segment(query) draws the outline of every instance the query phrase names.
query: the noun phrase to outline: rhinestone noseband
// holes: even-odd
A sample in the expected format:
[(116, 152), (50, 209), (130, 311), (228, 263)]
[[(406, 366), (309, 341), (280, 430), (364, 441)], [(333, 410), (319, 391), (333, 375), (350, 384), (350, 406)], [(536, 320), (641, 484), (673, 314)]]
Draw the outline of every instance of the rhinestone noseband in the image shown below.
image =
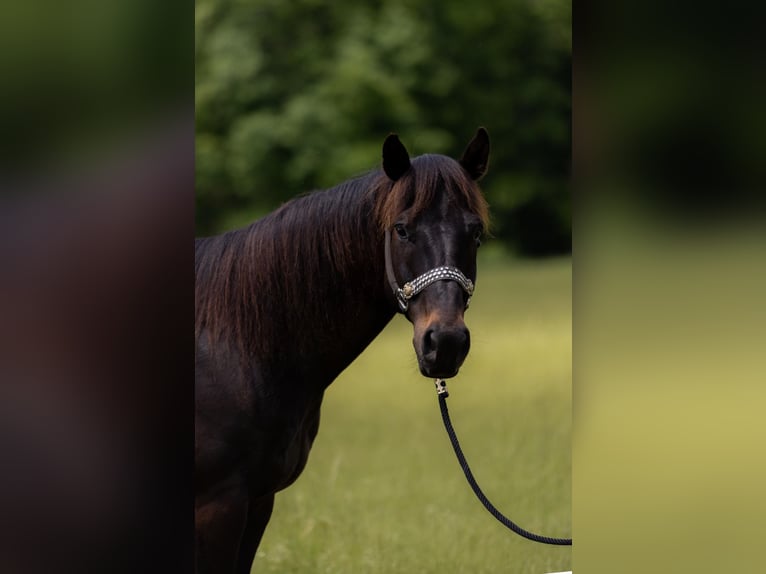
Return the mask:
[(455, 267), (449, 266), (441, 266), (432, 269), (399, 287), (394, 275), (390, 252), (390, 230), (386, 230), (385, 239), (385, 261), (388, 280), (402, 313), (407, 311), (410, 300), (434, 282), (448, 280), (457, 282), (469, 296), (465, 306), (467, 310), (474, 291), (474, 283)]

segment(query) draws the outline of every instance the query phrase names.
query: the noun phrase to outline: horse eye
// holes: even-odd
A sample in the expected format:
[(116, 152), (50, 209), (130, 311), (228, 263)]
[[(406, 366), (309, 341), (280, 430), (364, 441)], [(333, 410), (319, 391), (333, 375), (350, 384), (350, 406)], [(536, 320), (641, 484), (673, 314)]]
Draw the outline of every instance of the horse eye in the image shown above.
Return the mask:
[(478, 248), (481, 244), (482, 230), (477, 230), (474, 234), (474, 240)]
[(401, 239), (407, 239), (408, 235), (407, 231), (404, 225), (402, 224), (396, 224), (394, 227), (397, 234)]

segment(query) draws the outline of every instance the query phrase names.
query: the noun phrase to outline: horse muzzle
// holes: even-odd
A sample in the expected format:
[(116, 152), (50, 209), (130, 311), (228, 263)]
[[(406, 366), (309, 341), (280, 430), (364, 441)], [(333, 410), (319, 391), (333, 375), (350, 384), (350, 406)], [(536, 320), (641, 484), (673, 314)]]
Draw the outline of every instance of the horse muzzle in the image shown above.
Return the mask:
[(425, 376), (431, 378), (448, 378), (453, 377), (457, 374), (465, 359), (470, 349), (470, 334), (468, 329), (462, 324), (451, 326), (436, 325), (432, 324), (419, 333), (417, 329), (413, 341), (421, 373)]

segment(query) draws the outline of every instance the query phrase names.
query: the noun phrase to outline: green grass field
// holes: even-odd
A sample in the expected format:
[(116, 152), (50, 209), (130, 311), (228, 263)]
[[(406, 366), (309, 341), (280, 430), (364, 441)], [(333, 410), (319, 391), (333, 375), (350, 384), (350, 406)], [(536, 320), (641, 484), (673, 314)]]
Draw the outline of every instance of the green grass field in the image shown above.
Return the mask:
[[(322, 411), (322, 423), (305, 471), (293, 486), (277, 495), (273, 517), (255, 559), (254, 571), (261, 573), (544, 573), (571, 569), (571, 548), (542, 545), (520, 538), (495, 521), (474, 497), (456, 460), (443, 427), (432, 381), (419, 375), (411, 341), (412, 326), (398, 315), (380, 336), (328, 389)], [(472, 349), (458, 377), (449, 382), (451, 416), (468, 461), (485, 494), (505, 514), (528, 530), (554, 537), (571, 537), (571, 259), (565, 258), (537, 262), (504, 258), (483, 249), (476, 292), (465, 320), (472, 333)]]

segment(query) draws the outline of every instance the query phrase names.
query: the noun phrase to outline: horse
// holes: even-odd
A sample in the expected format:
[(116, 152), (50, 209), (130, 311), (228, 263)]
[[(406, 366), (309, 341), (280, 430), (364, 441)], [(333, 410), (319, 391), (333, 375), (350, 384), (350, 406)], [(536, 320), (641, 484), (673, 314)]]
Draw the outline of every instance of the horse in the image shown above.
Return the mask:
[(197, 572), (248, 574), (272, 511), (275, 494), (291, 485), (303, 471), (318, 430), (323, 392), (400, 311), (413, 325), (413, 343), (420, 372), (429, 378), (455, 377), (470, 350), (470, 334), (463, 320), (476, 278), (476, 252), (488, 224), (488, 206), (477, 184), (487, 171), (490, 145), (487, 130), (479, 128), (458, 160), (435, 153), (412, 158), (396, 134), (390, 134), (382, 145), (382, 167), (335, 186), (290, 200), (275, 211), (242, 229), (195, 240), (195, 559)]

